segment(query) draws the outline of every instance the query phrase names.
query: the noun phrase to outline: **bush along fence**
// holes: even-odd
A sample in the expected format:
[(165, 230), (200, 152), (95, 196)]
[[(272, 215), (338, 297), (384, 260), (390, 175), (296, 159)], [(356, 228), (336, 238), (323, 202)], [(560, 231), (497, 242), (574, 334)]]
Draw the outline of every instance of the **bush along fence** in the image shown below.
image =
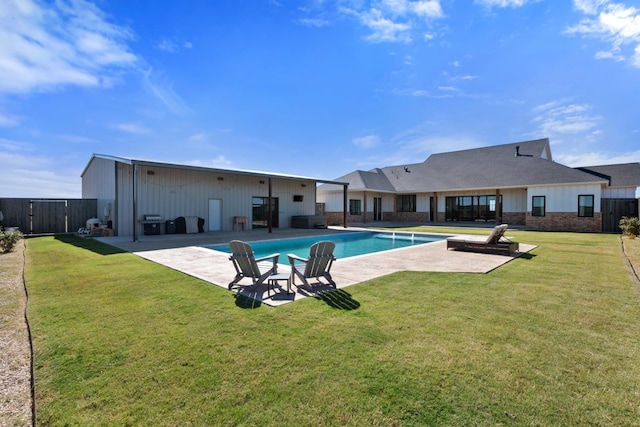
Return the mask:
[(59, 234), (75, 232), (86, 225), (86, 220), (97, 216), (97, 199), (41, 199), (19, 198), (0, 198), (0, 210), (2, 219), (0, 226), (4, 227), (5, 231), (18, 230), (24, 234)]

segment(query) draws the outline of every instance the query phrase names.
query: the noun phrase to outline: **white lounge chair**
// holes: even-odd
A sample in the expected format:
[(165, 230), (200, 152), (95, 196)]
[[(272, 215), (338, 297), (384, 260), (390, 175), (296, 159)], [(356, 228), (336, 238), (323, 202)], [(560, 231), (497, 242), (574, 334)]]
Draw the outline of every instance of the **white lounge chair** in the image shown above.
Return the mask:
[(322, 241), (311, 245), (309, 256), (306, 260), (293, 254), (288, 254), (288, 258), (291, 265), (291, 278), (294, 285), (296, 276), (301, 279), (304, 285), (311, 286), (308, 280), (314, 278), (318, 281), (322, 277), (326, 279), (330, 285), (336, 288), (336, 284), (331, 277), (330, 270), (333, 262), (336, 259), (333, 253), (335, 248), (335, 243), (328, 241)]
[(507, 239), (504, 235), (508, 227), (508, 224), (502, 224), (495, 227), (487, 237), (463, 236), (458, 236), (447, 238), (447, 249), (478, 252), (504, 254), (508, 255), (519, 250), (519, 243)]
[[(232, 254), (229, 258), (233, 263), (237, 274), (233, 281), (228, 285), (229, 291), (235, 286), (247, 286), (260, 285), (269, 277), (273, 274), (277, 274), (277, 263), (279, 258), (279, 254), (274, 254), (259, 258), (255, 258), (254, 252), (249, 244), (245, 242), (233, 239), (230, 243)], [(252, 279), (251, 285), (239, 285), (238, 282), (245, 278)]]

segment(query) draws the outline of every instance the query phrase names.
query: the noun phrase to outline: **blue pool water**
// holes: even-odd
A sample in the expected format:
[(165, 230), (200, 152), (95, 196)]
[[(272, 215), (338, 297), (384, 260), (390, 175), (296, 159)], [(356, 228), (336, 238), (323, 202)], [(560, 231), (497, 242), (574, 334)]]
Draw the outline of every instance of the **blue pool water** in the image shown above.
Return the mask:
[[(326, 240), (334, 242), (336, 246), (334, 254), (337, 258), (343, 258), (417, 245), (429, 243), (445, 239), (448, 236), (404, 233), (349, 232), (340, 234), (298, 238), (284, 239), (269, 241), (249, 242), (257, 257), (261, 257), (276, 253), (282, 254), (279, 262), (287, 262), (286, 254), (294, 254), (304, 258), (308, 258), (310, 246), (316, 242)], [(206, 245), (207, 248), (230, 253), (229, 244)]]

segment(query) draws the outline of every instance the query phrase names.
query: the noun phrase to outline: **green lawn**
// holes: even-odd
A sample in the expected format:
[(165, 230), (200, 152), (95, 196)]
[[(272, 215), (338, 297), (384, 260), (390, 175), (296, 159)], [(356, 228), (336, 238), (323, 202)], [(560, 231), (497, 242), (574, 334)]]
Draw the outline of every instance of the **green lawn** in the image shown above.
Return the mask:
[(640, 417), (640, 292), (622, 250), (619, 236), (587, 234), (508, 231), (516, 241), (540, 245), (527, 257), (515, 260), (487, 275), (401, 272), (335, 291), (321, 299), (311, 298), (274, 308), (237, 298), (226, 290), (90, 240), (71, 237), (28, 239), (26, 279), (29, 292), (29, 314), (35, 345), (35, 368), (39, 425), (265, 425), (323, 426), (476, 425), (638, 425)]

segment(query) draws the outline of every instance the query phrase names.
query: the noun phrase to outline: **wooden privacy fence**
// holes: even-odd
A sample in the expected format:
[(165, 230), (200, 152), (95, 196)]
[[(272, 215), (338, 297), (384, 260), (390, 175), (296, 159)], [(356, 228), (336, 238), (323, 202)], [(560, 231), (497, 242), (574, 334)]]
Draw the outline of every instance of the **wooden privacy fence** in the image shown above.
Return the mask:
[(621, 231), (619, 227), (619, 221), (623, 216), (630, 217), (638, 217), (638, 200), (634, 199), (623, 199), (603, 198), (601, 201), (601, 209), (603, 221), (602, 232), (612, 232), (617, 233)]
[(0, 210), (5, 218), (1, 224), (5, 227), (17, 227), (25, 234), (50, 234), (75, 232), (86, 225), (86, 220), (97, 217), (97, 199), (40, 199), (18, 198), (0, 198)]

